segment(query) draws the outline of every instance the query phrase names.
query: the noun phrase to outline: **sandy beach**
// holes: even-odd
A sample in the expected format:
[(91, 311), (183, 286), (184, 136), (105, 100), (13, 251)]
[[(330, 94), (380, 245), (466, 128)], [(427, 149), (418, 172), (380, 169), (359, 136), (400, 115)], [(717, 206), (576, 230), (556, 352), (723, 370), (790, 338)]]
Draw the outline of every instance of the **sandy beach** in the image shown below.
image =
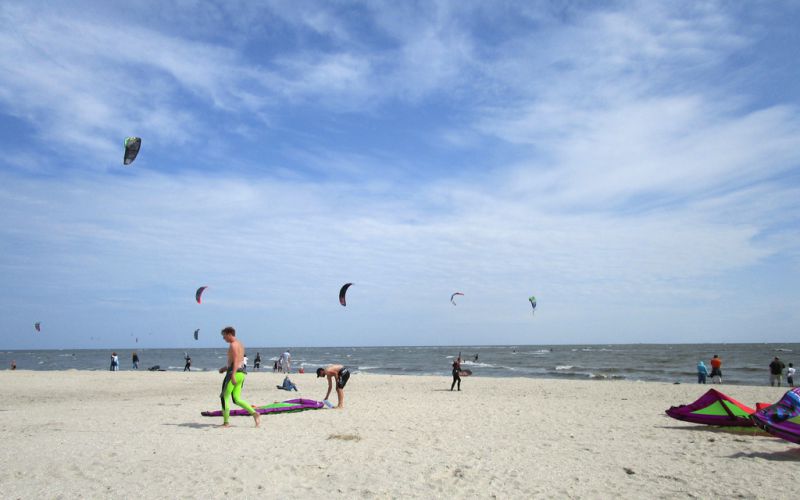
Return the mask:
[[(326, 495), (338, 498), (553, 498), (656, 498), (693, 497), (789, 498), (795, 494), (793, 483), (800, 460), (800, 446), (753, 432), (733, 433), (672, 420), (663, 413), (669, 405), (692, 402), (710, 386), (614, 381), (572, 381), (465, 377), (461, 392), (449, 392), (449, 378), (354, 374), (346, 389), (345, 409), (262, 416), (262, 428), (255, 429), (250, 417), (234, 417), (231, 428), (219, 428), (222, 419), (202, 417), (199, 411), (219, 408), (220, 374), (209, 372), (36, 372), (20, 370), (0, 372), (3, 395), (0, 411), (3, 449), (0, 482), (4, 498), (154, 498), (257, 498), (265, 495), (298, 498)], [(300, 396), (321, 400), (327, 384), (313, 374), (291, 375), (301, 392), (289, 393), (276, 389), (283, 375), (250, 372), (243, 395), (255, 406)], [(721, 385), (720, 390), (746, 404), (780, 399), (786, 388)]]

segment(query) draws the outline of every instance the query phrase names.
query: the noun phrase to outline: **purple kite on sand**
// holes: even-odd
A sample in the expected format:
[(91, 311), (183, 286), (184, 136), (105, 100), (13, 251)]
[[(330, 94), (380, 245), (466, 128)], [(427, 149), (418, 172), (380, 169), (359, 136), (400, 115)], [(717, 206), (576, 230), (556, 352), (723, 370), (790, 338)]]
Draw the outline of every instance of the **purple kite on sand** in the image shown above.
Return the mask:
[(684, 421), (709, 425), (753, 427), (754, 423), (749, 419), (755, 410), (714, 389), (710, 389), (702, 396), (694, 402), (687, 405), (674, 406), (666, 410), (666, 414), (673, 418)]
[[(293, 399), (253, 408), (258, 414), (266, 414), (286, 412), (294, 412), (307, 410), (320, 409), (325, 405), (321, 402), (307, 399), (298, 398), (300, 399)], [(220, 409), (213, 411), (205, 411), (201, 412), (201, 416), (212, 417), (220, 417), (224, 415)], [(236, 409), (230, 411), (230, 416), (248, 416), (249, 414), (245, 409)]]
[(794, 388), (786, 393), (778, 402), (766, 408), (760, 409), (751, 416), (752, 421), (760, 428), (773, 435), (794, 443), (800, 444), (800, 388)]

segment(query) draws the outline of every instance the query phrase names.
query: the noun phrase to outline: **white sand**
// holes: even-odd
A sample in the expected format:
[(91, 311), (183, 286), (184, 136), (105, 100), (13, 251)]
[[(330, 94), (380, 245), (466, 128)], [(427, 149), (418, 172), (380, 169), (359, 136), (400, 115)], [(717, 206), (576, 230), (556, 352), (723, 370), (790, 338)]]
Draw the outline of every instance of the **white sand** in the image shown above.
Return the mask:
[[(735, 434), (673, 420), (663, 414), (668, 405), (692, 402), (710, 386), (627, 382), (465, 378), (460, 392), (449, 392), (449, 378), (354, 374), (346, 389), (346, 409), (262, 416), (262, 428), (256, 430), (250, 417), (232, 417), (233, 428), (219, 428), (222, 419), (201, 417), (200, 410), (218, 409), (221, 375), (214, 373), (116, 372), (56, 372), (0, 371), (2, 448), (0, 487), (3, 498), (220, 498), (224, 496), (302, 498), (325, 495), (341, 498), (446, 498), (465, 497), (532, 498), (573, 497), (592, 498), (719, 497), (794, 498), (800, 467), (800, 446), (754, 433)], [(300, 396), (319, 400), (325, 395), (326, 383), (312, 374), (291, 375), (302, 392), (290, 394), (276, 389), (283, 376), (270, 373), (250, 373), (243, 394), (252, 404), (264, 404)], [(777, 401), (786, 388), (721, 386), (722, 391), (746, 404)]]

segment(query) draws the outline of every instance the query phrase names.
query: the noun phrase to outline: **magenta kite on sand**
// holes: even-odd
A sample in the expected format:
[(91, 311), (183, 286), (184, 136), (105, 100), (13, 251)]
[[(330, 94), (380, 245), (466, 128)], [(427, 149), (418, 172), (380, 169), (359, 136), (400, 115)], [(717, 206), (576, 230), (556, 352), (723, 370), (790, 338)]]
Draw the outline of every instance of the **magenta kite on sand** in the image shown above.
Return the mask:
[[(750, 427), (754, 425), (749, 416), (757, 411), (714, 389), (709, 389), (706, 393), (694, 402), (687, 405), (673, 406), (666, 410), (666, 414), (673, 418), (684, 421), (702, 424), (724, 426), (739, 426)], [(761, 407), (765, 403), (758, 403), (757, 407)]]
[[(278, 402), (253, 408), (258, 414), (266, 414), (292, 412), (320, 409), (324, 406), (323, 402), (307, 399), (300, 398), (287, 400), (283, 402)], [(224, 415), (220, 409), (213, 411), (205, 411), (201, 412), (201, 416), (212, 417), (220, 417)], [(230, 410), (230, 416), (249, 416), (247, 410), (241, 409)]]
[(769, 433), (773, 435), (794, 443), (800, 444), (800, 388), (794, 388), (786, 393), (778, 402), (765, 408), (758, 409), (751, 417), (754, 424)]

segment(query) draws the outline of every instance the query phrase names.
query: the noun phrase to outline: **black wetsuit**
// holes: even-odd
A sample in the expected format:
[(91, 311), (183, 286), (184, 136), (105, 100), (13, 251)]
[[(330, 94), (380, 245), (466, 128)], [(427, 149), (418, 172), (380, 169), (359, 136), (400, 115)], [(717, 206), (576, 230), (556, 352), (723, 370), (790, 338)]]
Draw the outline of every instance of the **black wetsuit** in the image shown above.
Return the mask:
[(460, 375), (460, 364), (457, 360), (453, 362), (453, 367), (452, 371), (453, 381), (451, 385), (451, 392), (454, 388), (458, 383), (458, 391), (460, 391), (460, 384), (461, 380)]
[(350, 377), (350, 373), (347, 367), (342, 367), (337, 377), (337, 388), (343, 389), (347, 383)]

